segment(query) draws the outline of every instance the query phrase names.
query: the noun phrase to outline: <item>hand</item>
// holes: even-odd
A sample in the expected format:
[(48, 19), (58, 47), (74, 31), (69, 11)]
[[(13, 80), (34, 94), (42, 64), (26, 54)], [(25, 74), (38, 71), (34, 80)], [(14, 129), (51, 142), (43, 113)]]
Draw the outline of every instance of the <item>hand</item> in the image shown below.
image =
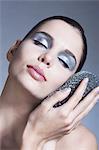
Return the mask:
[(35, 137), (39, 140), (37, 141), (56, 139), (54, 138), (59, 138), (65, 134), (67, 134), (71, 132), (84, 116), (90, 111), (97, 101), (97, 100), (99, 97), (99, 87), (96, 88), (92, 91), (79, 103), (79, 102), (81, 99), (86, 88), (88, 80), (86, 79), (84, 79), (79, 86), (71, 98), (63, 105), (59, 107), (55, 108), (53, 108), (53, 105), (59, 101), (63, 100), (65, 98), (69, 95), (70, 91), (70, 90), (57, 91), (55, 94), (50, 97), (45, 99), (30, 115), (29, 119), (26, 126), (24, 134), (24, 138), (28, 136), (27, 135), (31, 136), (32, 139), (33, 135)]

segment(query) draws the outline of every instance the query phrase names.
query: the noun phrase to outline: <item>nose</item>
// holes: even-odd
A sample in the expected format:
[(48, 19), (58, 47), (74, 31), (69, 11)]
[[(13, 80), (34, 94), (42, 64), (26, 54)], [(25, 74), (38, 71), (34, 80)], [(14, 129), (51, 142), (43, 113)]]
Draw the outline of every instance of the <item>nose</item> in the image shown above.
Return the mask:
[(51, 67), (53, 62), (52, 61), (52, 56), (48, 53), (45, 53), (41, 54), (38, 58), (39, 61), (45, 63), (49, 69), (50, 66)]

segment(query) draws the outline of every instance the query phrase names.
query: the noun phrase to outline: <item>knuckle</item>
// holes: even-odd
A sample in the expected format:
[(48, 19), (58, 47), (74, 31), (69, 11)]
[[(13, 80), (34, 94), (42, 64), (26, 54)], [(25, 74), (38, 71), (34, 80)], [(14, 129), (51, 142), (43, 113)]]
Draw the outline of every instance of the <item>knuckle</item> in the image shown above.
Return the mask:
[(66, 127), (67, 125), (69, 129), (69, 127), (72, 123), (72, 118), (68, 117), (69, 118), (66, 118), (65, 123)]
[(66, 118), (66, 112), (62, 110), (62, 111), (59, 112), (60, 116), (62, 119)]
[(66, 129), (65, 134), (67, 135), (71, 133), (72, 129), (70, 128), (71, 129)]
[(84, 92), (81, 90), (80, 90), (76, 93), (75, 94), (75, 98), (77, 99), (81, 99), (83, 95)]
[(78, 103), (78, 101), (80, 101), (82, 99), (83, 93), (73, 93), (75, 94), (71, 97), (71, 101), (75, 102), (73, 103)]
[(71, 130), (71, 126), (67, 126), (66, 129), (67, 133), (68, 132)]
[(75, 92), (77, 96), (78, 92), (80, 93), (82, 90), (81, 86), (79, 85)]
[(74, 94), (78, 100), (79, 99), (82, 98), (82, 97), (84, 93), (87, 85), (86, 86), (84, 85), (83, 84), (83, 80), (77, 89)]

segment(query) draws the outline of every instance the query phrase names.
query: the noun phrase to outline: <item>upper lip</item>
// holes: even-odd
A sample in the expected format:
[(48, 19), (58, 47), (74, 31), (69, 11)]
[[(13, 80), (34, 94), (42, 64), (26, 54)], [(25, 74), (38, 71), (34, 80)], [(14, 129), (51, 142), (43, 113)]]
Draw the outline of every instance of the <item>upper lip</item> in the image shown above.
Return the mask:
[(32, 68), (39, 74), (44, 77), (45, 82), (46, 80), (46, 76), (45, 78), (44, 72), (39, 66), (35, 65), (36, 66), (31, 65), (27, 65), (28, 68)]

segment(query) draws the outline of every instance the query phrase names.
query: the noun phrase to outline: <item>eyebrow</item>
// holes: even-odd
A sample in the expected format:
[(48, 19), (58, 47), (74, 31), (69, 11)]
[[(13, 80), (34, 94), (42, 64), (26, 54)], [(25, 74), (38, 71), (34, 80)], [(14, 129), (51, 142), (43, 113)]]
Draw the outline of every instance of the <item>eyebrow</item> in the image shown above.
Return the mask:
[(35, 33), (40, 33), (46, 36), (47, 37), (49, 37), (53, 42), (53, 37), (49, 34), (48, 33), (43, 31), (40, 31)]
[[(44, 36), (51, 40), (52, 44), (50, 45), (53, 45), (54, 38), (49, 34), (46, 32), (42, 31), (39, 31), (35, 33), (40, 33), (44, 35), (46, 35)], [(76, 57), (74, 55), (70, 50), (67, 49), (63, 51), (66, 53), (67, 55), (67, 53), (72, 57), (74, 58), (76, 63), (77, 63)]]

